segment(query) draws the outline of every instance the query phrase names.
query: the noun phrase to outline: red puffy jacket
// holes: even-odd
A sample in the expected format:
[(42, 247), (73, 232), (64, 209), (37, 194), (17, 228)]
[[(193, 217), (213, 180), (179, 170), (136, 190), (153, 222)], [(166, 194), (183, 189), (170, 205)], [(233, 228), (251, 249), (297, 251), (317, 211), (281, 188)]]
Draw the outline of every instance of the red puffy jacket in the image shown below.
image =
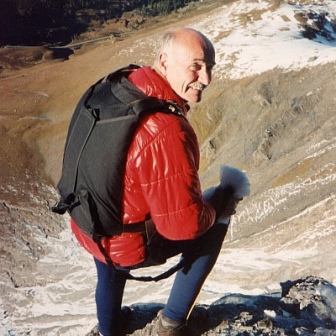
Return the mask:
[[(211, 205), (203, 201), (201, 188), (198, 174), (199, 160), (199, 149), (196, 135), (188, 121), (183, 118), (173, 114), (159, 113), (152, 113), (143, 117), (137, 130), (128, 153), (124, 182), (123, 209), (123, 220), (125, 224), (131, 224), (145, 220), (147, 214), (150, 214), (158, 232), (165, 237), (172, 240), (183, 240), (196, 238), (206, 232), (213, 223), (215, 218), (215, 211)], [(139, 264), (145, 260), (145, 242), (142, 233), (123, 233), (122, 235), (103, 239), (102, 243), (114, 263), (124, 267)], [(144, 67), (133, 72), (128, 79), (148, 96), (152, 96), (166, 100), (173, 100), (186, 111), (185, 103), (175, 93), (166, 80), (149, 67)], [(96, 258), (105, 263), (105, 259), (98, 247), (89, 237), (83, 234), (72, 219), (71, 226), (74, 234), (81, 245)]]

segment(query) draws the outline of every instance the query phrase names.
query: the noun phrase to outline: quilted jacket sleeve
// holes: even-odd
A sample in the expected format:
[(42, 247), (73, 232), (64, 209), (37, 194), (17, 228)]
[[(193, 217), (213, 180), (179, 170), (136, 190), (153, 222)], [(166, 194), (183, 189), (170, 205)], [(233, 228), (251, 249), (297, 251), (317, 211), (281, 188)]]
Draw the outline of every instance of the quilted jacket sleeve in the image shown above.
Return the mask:
[(152, 219), (159, 233), (171, 240), (193, 239), (204, 233), (214, 223), (215, 213), (213, 208), (202, 199), (202, 193), (198, 174), (199, 158), (199, 150), (196, 136), (191, 126), (184, 118), (161, 113), (157, 113), (144, 119), (135, 140), (131, 157), (132, 169), (132, 174), (138, 182)]

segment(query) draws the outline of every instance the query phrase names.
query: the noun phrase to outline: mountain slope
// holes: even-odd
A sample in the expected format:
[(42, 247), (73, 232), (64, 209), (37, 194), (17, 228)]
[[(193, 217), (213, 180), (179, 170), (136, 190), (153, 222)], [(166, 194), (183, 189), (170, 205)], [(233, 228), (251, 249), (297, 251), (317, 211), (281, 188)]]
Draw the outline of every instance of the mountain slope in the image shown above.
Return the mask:
[[(227, 293), (256, 294), (280, 291), (280, 282), (314, 274), (335, 284), (335, 217), (336, 213), (335, 186), (335, 117), (336, 101), (335, 97), (336, 59), (333, 26), (335, 3), (327, 0), (323, 5), (305, 3), (293, 5), (287, 3), (235, 1), (198, 16), (185, 18), (184, 24), (200, 29), (214, 41), (218, 57), (213, 83), (205, 92), (204, 101), (192, 109), (190, 119), (199, 136), (202, 156), (201, 178), (204, 188), (217, 183), (220, 165), (224, 163), (246, 170), (252, 185), (252, 195), (240, 205), (219, 259), (200, 296), (200, 302), (211, 304)], [(158, 28), (153, 32), (141, 32), (121, 42), (106, 41), (75, 54), (67, 62), (51, 61), (11, 73), (0, 79), (1, 99), (0, 133), (3, 149), (0, 159), (1, 280), (0, 287), (2, 305), (1, 335), (82, 335), (95, 324), (94, 291), (95, 276), (91, 258), (81, 250), (71, 237), (66, 219), (51, 214), (47, 208), (57, 199), (54, 186), (59, 176), (67, 125), (76, 102), (87, 87), (110, 71), (128, 63), (152, 63), (158, 36), (165, 28)], [(131, 282), (126, 289), (125, 304), (165, 301), (172, 279), (151, 286)], [(321, 11), (327, 12), (325, 23), (310, 39), (304, 38), (304, 17)], [(173, 26), (182, 25), (183, 14)], [(145, 270), (155, 275), (162, 269)], [(314, 26), (310, 18), (307, 25)], [(174, 263), (172, 259), (164, 268)]]

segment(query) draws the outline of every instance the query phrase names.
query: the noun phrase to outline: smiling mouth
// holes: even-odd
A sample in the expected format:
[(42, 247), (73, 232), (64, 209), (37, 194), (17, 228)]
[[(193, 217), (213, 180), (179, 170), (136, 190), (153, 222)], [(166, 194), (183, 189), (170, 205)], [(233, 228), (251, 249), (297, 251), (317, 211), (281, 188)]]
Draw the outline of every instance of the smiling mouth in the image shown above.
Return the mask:
[(196, 90), (203, 91), (206, 87), (206, 86), (200, 83), (193, 83), (189, 85), (190, 88)]

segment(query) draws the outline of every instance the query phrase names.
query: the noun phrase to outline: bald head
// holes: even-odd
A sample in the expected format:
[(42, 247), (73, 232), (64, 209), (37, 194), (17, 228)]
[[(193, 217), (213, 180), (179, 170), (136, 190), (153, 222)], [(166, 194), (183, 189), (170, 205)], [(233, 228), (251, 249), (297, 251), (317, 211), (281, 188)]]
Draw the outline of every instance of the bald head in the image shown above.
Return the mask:
[(168, 49), (176, 47), (180, 45), (184, 45), (187, 42), (191, 40), (195, 42), (197, 41), (205, 47), (210, 52), (214, 53), (214, 49), (212, 44), (208, 38), (200, 32), (194, 29), (190, 28), (180, 28), (166, 32), (162, 39), (161, 46), (159, 52), (163, 51), (167, 51)]
[(183, 99), (190, 102), (197, 102), (201, 100), (202, 92), (211, 81), (211, 73), (212, 69), (215, 64), (215, 52), (212, 44), (207, 37), (200, 32), (190, 28), (180, 28), (168, 32), (164, 35), (161, 44), (154, 67), (158, 73), (165, 77), (175, 92)]

